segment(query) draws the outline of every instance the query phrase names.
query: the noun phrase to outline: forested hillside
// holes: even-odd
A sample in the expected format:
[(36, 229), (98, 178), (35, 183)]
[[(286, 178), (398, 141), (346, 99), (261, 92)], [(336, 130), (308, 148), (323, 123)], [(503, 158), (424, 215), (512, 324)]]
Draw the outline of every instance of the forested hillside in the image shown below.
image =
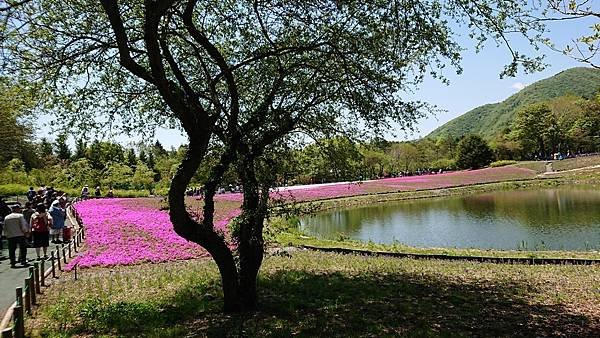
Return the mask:
[(570, 94), (587, 98), (591, 98), (598, 94), (600, 89), (600, 69), (578, 67), (563, 71), (551, 77), (532, 84), (500, 103), (487, 104), (476, 108), (452, 120), (433, 131), (428, 137), (436, 137), (444, 135), (455, 137), (460, 137), (467, 134), (477, 134), (487, 139), (491, 139), (512, 123), (516, 110), (526, 105), (545, 101)]

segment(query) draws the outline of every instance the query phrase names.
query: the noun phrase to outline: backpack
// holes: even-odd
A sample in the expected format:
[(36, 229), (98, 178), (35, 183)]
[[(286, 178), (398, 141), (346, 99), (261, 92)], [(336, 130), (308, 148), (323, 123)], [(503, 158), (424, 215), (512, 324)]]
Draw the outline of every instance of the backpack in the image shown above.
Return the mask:
[(48, 231), (47, 226), (47, 221), (46, 217), (38, 216), (34, 218), (32, 224), (31, 223), (32, 229), (33, 231), (38, 232), (44, 232)]

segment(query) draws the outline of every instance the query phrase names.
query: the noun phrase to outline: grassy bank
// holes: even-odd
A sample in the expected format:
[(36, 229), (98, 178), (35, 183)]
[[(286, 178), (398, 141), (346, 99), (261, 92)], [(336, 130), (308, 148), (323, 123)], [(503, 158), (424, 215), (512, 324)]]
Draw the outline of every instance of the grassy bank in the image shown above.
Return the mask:
[(572, 170), (585, 167), (594, 166), (600, 165), (600, 156), (587, 156), (585, 157), (579, 157), (573, 158), (557, 161), (552, 161), (552, 166), (553, 170), (558, 171)]
[(308, 336), (462, 336), (511, 336), (516, 333), (526, 336), (593, 336), (600, 331), (600, 266), (525, 266), (380, 258), (298, 251), (266, 258), (260, 274), (260, 311), (254, 314), (241, 315), (223, 315), (220, 311), (222, 301), (217, 270), (211, 261), (201, 260), (155, 265), (143, 265), (110, 269), (91, 269), (82, 271), (77, 282), (69, 278), (62, 279), (44, 294), (42, 304), (33, 320), (28, 321), (28, 329), (32, 336), (162, 336), (247, 336), (251, 337)]

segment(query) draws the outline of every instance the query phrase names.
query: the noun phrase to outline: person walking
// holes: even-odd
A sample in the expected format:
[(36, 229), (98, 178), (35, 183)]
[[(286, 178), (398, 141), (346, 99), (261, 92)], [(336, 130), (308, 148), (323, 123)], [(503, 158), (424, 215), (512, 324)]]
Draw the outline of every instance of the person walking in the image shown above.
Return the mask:
[(89, 195), (89, 187), (86, 185), (82, 188), (81, 193), (81, 198), (85, 200), (88, 199)]
[(32, 215), (31, 220), (31, 224), (33, 241), (33, 245), (36, 250), (38, 261), (40, 258), (40, 249), (43, 249), (44, 259), (47, 259), (47, 249), (49, 245), (49, 231), (52, 225), (52, 219), (46, 211), (46, 208), (44, 204), (38, 204), (36, 208), (36, 212)]
[(101, 190), (99, 186), (96, 186), (94, 195), (96, 198), (100, 198), (101, 196)]
[(25, 219), (30, 229), (31, 227), (31, 223), (30, 225), (31, 217), (35, 212), (36, 211), (32, 208), (32, 204), (31, 202), (27, 202), (25, 203), (25, 207), (22, 211), (23, 216)]
[(50, 230), (50, 234), (52, 237), (52, 243), (57, 244), (61, 243), (60, 239), (59, 239), (64, 227), (66, 218), (66, 211), (60, 204), (59, 200), (55, 200), (52, 204), (50, 210), (49, 208), (49, 213), (52, 219), (52, 226)]
[(29, 187), (29, 189), (26, 194), (26, 196), (29, 202), (33, 202), (34, 199), (37, 194), (33, 187)]
[(18, 261), (24, 266), (28, 266), (27, 259), (26, 260), (27, 248), (26, 237), (29, 233), (29, 227), (22, 214), (20, 205), (16, 205), (12, 207), (12, 212), (4, 218), (4, 229), (8, 242), (10, 264), (11, 268), (16, 268), (16, 253), (17, 245), (19, 248), (19, 255)]
[[(32, 203), (30, 202), (25, 202), (25, 207), (22, 211), (23, 216), (26, 221), (28, 225), (29, 232), (31, 232), (31, 227), (30, 220), (31, 222), (31, 217), (35, 212), (35, 211), (32, 207)], [(26, 240), (28, 242), (28, 246), (32, 246), (32, 239), (30, 235)]]

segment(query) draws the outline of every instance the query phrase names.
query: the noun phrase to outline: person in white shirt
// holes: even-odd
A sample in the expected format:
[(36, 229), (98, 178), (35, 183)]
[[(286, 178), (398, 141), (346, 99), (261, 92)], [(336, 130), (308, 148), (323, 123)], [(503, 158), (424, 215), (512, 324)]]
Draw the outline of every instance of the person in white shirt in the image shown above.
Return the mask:
[(4, 231), (8, 240), (9, 252), (9, 256), (11, 268), (16, 268), (16, 253), (17, 245), (19, 248), (19, 262), (24, 266), (28, 265), (26, 257), (27, 251), (27, 247), (26, 236), (28, 236), (30, 231), (29, 226), (22, 214), (20, 205), (16, 205), (12, 207), (12, 213), (8, 215), (4, 218)]

